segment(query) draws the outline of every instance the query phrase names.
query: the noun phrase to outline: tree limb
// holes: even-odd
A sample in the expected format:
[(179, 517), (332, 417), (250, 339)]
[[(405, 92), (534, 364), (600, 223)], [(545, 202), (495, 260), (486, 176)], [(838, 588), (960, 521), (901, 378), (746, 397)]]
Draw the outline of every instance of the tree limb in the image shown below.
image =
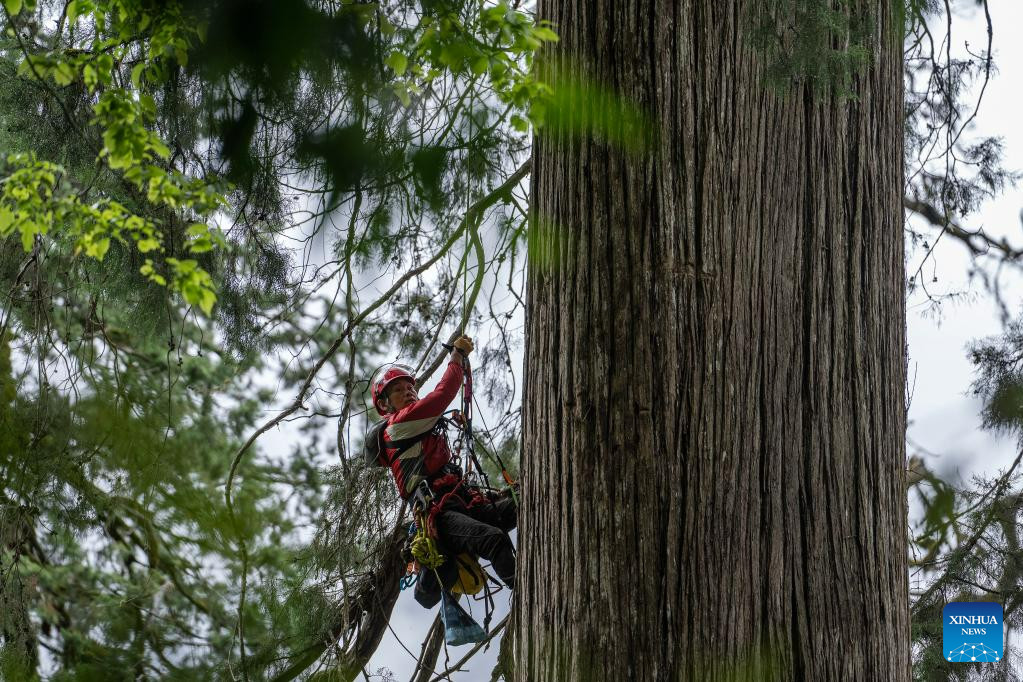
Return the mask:
[(431, 674), (435, 674), (435, 667), (444, 638), (444, 627), (440, 614), (438, 613), (423, 643), (420, 657), (410, 682), (429, 682)]
[(946, 216), (936, 207), (928, 203), (909, 197), (904, 197), (903, 203), (906, 208), (921, 216), (932, 225), (941, 229), (945, 233), (963, 243), (973, 256), (987, 255), (993, 250), (998, 251), (1003, 259), (1009, 261), (1018, 261), (1023, 255), (1023, 248), (1014, 248), (1009, 245), (1006, 239), (997, 240), (982, 230), (968, 230), (953, 220), (951, 216)]
[[(271, 682), (290, 682), (316, 662), (326, 649), (346, 631), (360, 628), (356, 641), (339, 665), (339, 672), (352, 671), (348, 679), (353, 679), (366, 664), (377, 648), (387, 628), (392, 610), (400, 592), (399, 581), (406, 567), (401, 557), (400, 549), (407, 536), (406, 524), (400, 521), (379, 549), (380, 563), (363, 580), (349, 606), (321, 640), (293, 654), (294, 662), (272, 678)], [(363, 619), (363, 614), (368, 614), (368, 618)]]
[(485, 639), (478, 643), (453, 665), (430, 680), (430, 682), (437, 682), (452, 673), (457, 671), (477, 652), (484, 646), (489, 644), (494, 637), (505, 627), (509, 620), (509, 616), (505, 616), (491, 631)]

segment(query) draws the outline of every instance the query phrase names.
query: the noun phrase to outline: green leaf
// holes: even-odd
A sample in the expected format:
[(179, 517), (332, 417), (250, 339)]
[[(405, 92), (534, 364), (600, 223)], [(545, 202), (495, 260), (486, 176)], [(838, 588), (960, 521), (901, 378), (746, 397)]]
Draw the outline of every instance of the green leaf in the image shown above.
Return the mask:
[(510, 118), (510, 123), (514, 130), (521, 132), (527, 132), (529, 127), (528, 121), (516, 114), (513, 114)]
[(473, 47), (464, 42), (452, 42), (444, 45), (441, 49), (439, 57), (440, 62), (454, 71), (458, 71), (462, 69), (467, 59), (477, 54)]
[(406, 71), (408, 63), (408, 59), (402, 52), (395, 51), (390, 53), (384, 63), (393, 70), (398, 77), (402, 76)]
[(13, 223), (14, 219), (14, 214), (8, 207), (0, 207), (0, 236), (6, 236), (10, 231), (10, 227)]
[(141, 77), (144, 70), (146, 66), (145, 62), (141, 62), (132, 69), (130, 78), (132, 84), (134, 88), (138, 89), (140, 86)]
[(411, 105), (411, 98), (407, 86), (403, 83), (394, 83), (394, 89), (395, 93), (405, 108)]
[(39, 231), (38, 227), (33, 221), (25, 221), (21, 227), (21, 238), (23, 247), (26, 252), (31, 251), (33, 244), (35, 234)]
[(22, 0), (4, 0), (4, 4), (8, 13), (12, 16), (19, 14), (21, 10), (23, 5)]
[(152, 237), (146, 237), (138, 241), (137, 246), (140, 252), (145, 253), (158, 249), (160, 246), (160, 242), (156, 239)]
[(108, 73), (113, 70), (114, 66), (113, 57), (108, 54), (102, 54), (96, 59), (98, 72), (106, 72)]
[(151, 281), (162, 286), (166, 286), (166, 279), (161, 275), (155, 272), (153, 265), (153, 261), (150, 259), (146, 259), (145, 263), (140, 268), (140, 273), (147, 277)]
[(472, 61), (471, 65), (471, 69), (474, 75), (481, 75), (488, 70), (490, 61), (488, 57), (483, 54)]
[(58, 62), (52, 73), (53, 79), (58, 85), (63, 87), (71, 84), (75, 79), (76, 73), (69, 64), (65, 62)]
[(558, 42), (560, 38), (556, 32), (551, 29), (544, 26), (538, 26), (533, 28), (533, 36), (538, 40), (550, 42)]
[(98, 84), (99, 80), (95, 67), (90, 64), (86, 64), (83, 69), (83, 78), (86, 85), (90, 91), (93, 91)]
[(111, 239), (104, 237), (104, 238), (96, 239), (86, 243), (85, 248), (86, 254), (98, 260), (102, 260), (109, 249)]
[(201, 299), (199, 303), (200, 307), (207, 316), (212, 312), (212, 308), (216, 301), (216, 296), (210, 289), (203, 289), (201, 295)]
[(150, 146), (154, 153), (158, 155), (161, 158), (166, 159), (170, 157), (170, 152), (169, 148), (154, 136), (150, 142)]
[(212, 250), (214, 246), (212, 240), (208, 237), (202, 237), (188, 244), (188, 249), (190, 253), (204, 253)]

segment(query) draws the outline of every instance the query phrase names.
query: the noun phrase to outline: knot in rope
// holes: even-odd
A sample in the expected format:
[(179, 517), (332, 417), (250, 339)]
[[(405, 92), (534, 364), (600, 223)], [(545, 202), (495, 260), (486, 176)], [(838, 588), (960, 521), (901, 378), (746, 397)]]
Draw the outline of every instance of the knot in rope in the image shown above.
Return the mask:
[(445, 557), (441, 554), (434, 539), (428, 533), (426, 529), (426, 524), (422, 523), (420, 518), (420, 521), (417, 525), (416, 535), (411, 544), (411, 553), (414, 559), (422, 566), (431, 570), (438, 568), (445, 561)]

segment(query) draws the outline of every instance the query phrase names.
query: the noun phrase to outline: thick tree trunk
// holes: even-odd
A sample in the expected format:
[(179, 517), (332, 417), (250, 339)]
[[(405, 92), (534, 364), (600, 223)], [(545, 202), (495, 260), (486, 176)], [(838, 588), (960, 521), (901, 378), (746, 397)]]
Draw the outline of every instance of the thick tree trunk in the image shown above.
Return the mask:
[(649, 113), (658, 131), (654, 150), (638, 154), (554, 128), (535, 142), (532, 205), (535, 215), (527, 310), (527, 374), (524, 398), (524, 485), (514, 648), (516, 680), (909, 680), (909, 638), (904, 471), (904, 317), (901, 36), (886, 1), (851, 3), (872, 12), (877, 23), (873, 62), (851, 84), (856, 98), (838, 99), (797, 87), (784, 95), (764, 84), (764, 55), (749, 45), (746, 8), (735, 2), (624, 0), (541, 0), (540, 17), (554, 21), (562, 38), (557, 51), (588, 77)]

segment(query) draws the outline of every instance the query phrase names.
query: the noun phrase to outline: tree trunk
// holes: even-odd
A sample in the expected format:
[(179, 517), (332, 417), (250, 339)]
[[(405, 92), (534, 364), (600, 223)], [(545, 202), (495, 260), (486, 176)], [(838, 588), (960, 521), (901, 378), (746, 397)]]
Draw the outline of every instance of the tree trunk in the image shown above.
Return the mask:
[[(570, 131), (566, 122), (601, 119), (560, 115), (535, 142), (524, 408), (523, 481), (515, 643), (516, 680), (908, 680), (910, 671), (904, 455), (905, 324), (902, 203), (902, 122), (901, 33), (884, 0), (850, 3), (875, 18), (872, 62), (851, 81), (852, 99), (814, 93), (801, 85), (780, 93), (764, 83), (766, 56), (750, 45), (747, 8), (736, 2), (621, 0), (540, 0), (539, 16), (554, 22), (561, 38), (556, 54), (571, 59), (572, 71), (621, 96), (655, 121), (655, 144), (642, 153)], [(600, 100), (577, 90), (564, 108), (578, 112)]]

